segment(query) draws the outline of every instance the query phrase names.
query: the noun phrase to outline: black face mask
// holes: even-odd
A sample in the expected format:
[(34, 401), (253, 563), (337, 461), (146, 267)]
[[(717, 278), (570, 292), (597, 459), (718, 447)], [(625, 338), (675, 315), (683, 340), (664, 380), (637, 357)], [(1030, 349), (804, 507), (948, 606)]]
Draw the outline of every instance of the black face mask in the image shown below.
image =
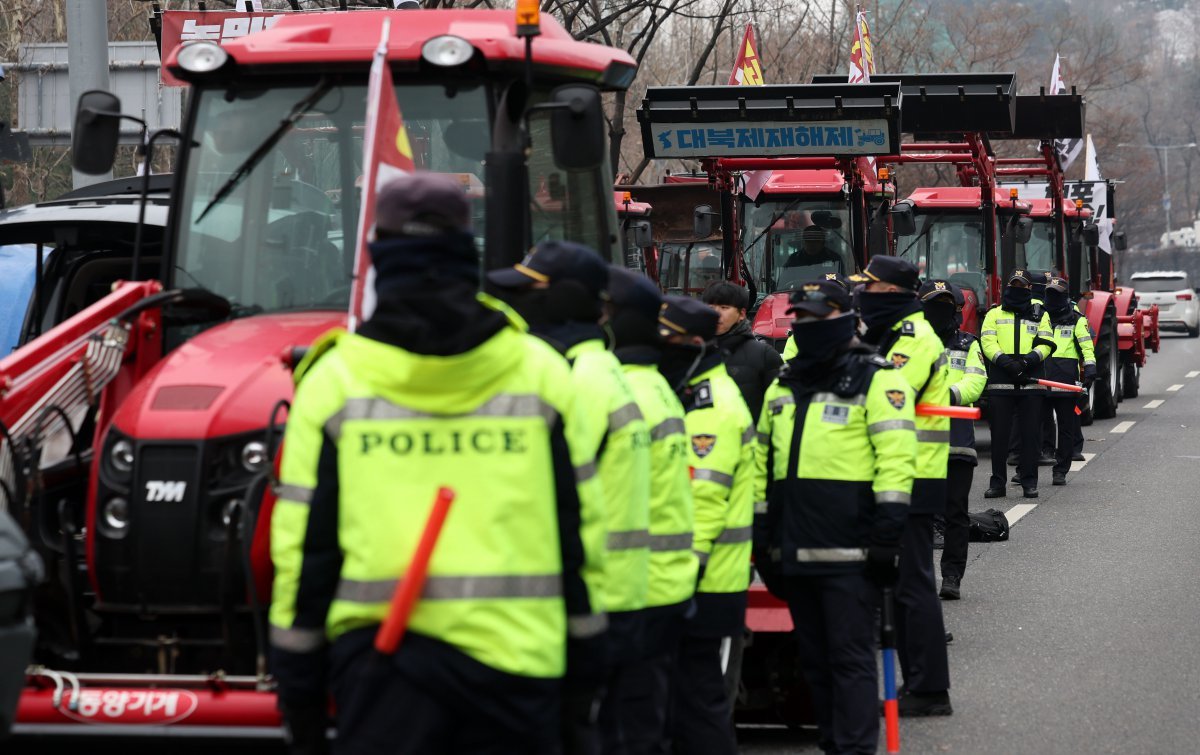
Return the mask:
[(677, 394), (697, 372), (706, 354), (707, 347), (689, 344), (669, 344), (663, 349), (659, 367), (660, 371)]
[(1053, 315), (1062, 315), (1070, 312), (1071, 307), (1071, 303), (1067, 293), (1048, 288), (1045, 295), (1045, 301), (1046, 309)]
[(937, 335), (945, 341), (957, 331), (962, 321), (961, 314), (954, 303), (942, 301), (932, 301), (924, 304), (923, 308), (926, 320), (930, 323)]
[(1032, 295), (1032, 291), (1028, 288), (1024, 288), (1009, 286), (1005, 289), (1003, 296), (1003, 303), (1005, 308), (1011, 311), (1022, 311), (1028, 309), (1031, 303)]
[(921, 310), (920, 306), (914, 294), (907, 292), (899, 292), (877, 293), (864, 291), (859, 298), (860, 313), (864, 324), (869, 330), (878, 327), (889, 327), (908, 315)]
[(798, 349), (797, 357), (792, 360), (800, 369), (827, 362), (843, 349), (856, 336), (857, 320), (851, 312), (831, 319), (818, 319), (812, 318), (795, 321), (793, 325), (793, 336)]

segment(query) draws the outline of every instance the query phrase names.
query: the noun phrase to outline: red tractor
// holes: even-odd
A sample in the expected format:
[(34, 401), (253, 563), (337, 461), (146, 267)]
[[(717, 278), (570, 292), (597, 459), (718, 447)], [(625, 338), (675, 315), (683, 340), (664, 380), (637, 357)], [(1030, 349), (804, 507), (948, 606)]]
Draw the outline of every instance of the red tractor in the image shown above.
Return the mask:
[[(120, 244), (104, 258), (111, 294), (65, 318), (0, 362), (1, 475), (9, 509), (20, 520), (54, 575), (37, 596), (38, 663), (20, 700), (16, 733), (165, 734), (180, 726), (194, 736), (279, 736), (279, 719), (266, 667), (265, 608), (271, 596), (268, 545), (272, 471), (292, 389), (289, 363), (322, 332), (347, 323), (352, 292), (365, 284), (353, 274), (361, 208), (358, 194), (369, 67), (382, 37), (414, 162), (421, 169), (458, 175), (473, 191), (477, 240), (485, 268), (513, 265), (538, 239), (571, 238), (621, 260), (600, 92), (627, 88), (637, 68), (624, 51), (576, 41), (554, 20), (520, 24), (510, 11), (456, 10), (290, 13), (271, 29), (225, 43), (197, 42), (180, 48), (165, 61), (171, 73), (191, 84), (165, 239), (162, 244)], [(111, 166), (121, 115), (117, 98), (101, 91), (82, 96), (74, 135), (76, 168), (99, 173)], [(71, 290), (83, 264), (61, 269), (62, 280), (38, 281), (47, 290)]]

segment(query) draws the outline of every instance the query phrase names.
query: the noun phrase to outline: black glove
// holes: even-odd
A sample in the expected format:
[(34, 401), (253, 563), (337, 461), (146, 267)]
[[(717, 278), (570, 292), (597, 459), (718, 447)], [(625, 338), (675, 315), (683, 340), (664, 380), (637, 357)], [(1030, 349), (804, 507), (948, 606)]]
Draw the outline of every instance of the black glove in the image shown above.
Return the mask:
[(284, 724), (286, 741), (291, 755), (328, 755), (330, 750), (326, 732), (330, 724), (327, 711), (323, 705), (305, 705), (296, 706), (280, 705)]
[(1093, 364), (1084, 365), (1083, 376), (1083, 385), (1085, 389), (1090, 388), (1096, 379), (1096, 366)]
[(1022, 356), (1022, 360), (1026, 368), (1026, 373), (1035, 369), (1042, 363), (1042, 355), (1038, 352), (1034, 351)]
[(1020, 358), (1009, 354), (1000, 354), (995, 360), (995, 365), (1009, 375), (1009, 377), (1015, 380), (1021, 376), (1025, 369), (1024, 361)]
[(865, 571), (865, 576), (873, 583), (881, 588), (894, 586), (898, 580), (898, 563), (900, 555), (900, 546), (870, 545), (867, 550), (867, 557)]

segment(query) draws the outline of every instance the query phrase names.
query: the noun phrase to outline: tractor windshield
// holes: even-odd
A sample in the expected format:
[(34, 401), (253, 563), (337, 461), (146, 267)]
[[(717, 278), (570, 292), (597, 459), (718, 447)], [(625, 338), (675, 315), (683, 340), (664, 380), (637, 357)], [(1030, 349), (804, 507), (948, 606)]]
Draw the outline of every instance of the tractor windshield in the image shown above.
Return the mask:
[[(294, 108), (312, 94), (312, 82), (301, 85), (260, 88), (198, 89), (193, 132), (200, 146), (189, 151), (177, 227), (176, 286), (200, 286), (228, 298), (241, 313), (294, 309), (345, 308), (348, 304), (359, 217), (366, 94), (366, 85), (336, 85), (326, 88), (256, 161), (251, 157)], [(486, 89), (478, 83), (458, 86), (428, 84), (395, 88), (414, 162), (418, 168), (455, 175), (473, 200), (475, 230), (480, 240), (484, 231), (482, 153), (486, 144), (488, 113)]]
[(916, 237), (901, 238), (898, 243), (899, 255), (913, 263), (925, 279), (937, 278), (949, 280), (963, 287), (970, 288), (981, 298), (986, 292), (985, 251), (984, 224), (978, 216), (961, 214), (922, 213), (918, 207), (916, 221), (917, 233)]
[(746, 203), (743, 241), (746, 260), (760, 294), (791, 290), (801, 283), (822, 277), (828, 273), (850, 274), (854, 272), (852, 251), (848, 238), (850, 224), (849, 209), (845, 201), (773, 198), (758, 205)]
[(1017, 266), (1030, 270), (1060, 272), (1057, 260), (1056, 245), (1057, 237), (1057, 222), (1051, 218), (1035, 218), (1033, 223), (1030, 239), (1024, 245), (1016, 243), (1016, 260)]
[(661, 289), (669, 294), (698, 295), (710, 284), (723, 279), (721, 262), (722, 252), (720, 241), (703, 241), (690, 243), (678, 242), (669, 242), (661, 245), (659, 264), (659, 284)]

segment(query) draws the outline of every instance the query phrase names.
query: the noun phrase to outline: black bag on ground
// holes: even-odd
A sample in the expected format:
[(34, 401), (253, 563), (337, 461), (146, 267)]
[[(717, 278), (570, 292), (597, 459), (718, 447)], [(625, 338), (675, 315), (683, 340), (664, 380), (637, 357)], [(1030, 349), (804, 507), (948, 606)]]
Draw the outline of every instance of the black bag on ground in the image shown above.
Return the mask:
[(986, 542), (1003, 541), (1009, 538), (1010, 525), (1004, 512), (994, 508), (981, 512), (969, 512), (969, 542)]
[(40, 558), (31, 550), (28, 542), (17, 524), (4, 510), (0, 508), (0, 740), (6, 736), (13, 722), (19, 695), (24, 684), (26, 668), (32, 657), (35, 635), (34, 623), (30, 613), (33, 587), (42, 579), (42, 566)]

